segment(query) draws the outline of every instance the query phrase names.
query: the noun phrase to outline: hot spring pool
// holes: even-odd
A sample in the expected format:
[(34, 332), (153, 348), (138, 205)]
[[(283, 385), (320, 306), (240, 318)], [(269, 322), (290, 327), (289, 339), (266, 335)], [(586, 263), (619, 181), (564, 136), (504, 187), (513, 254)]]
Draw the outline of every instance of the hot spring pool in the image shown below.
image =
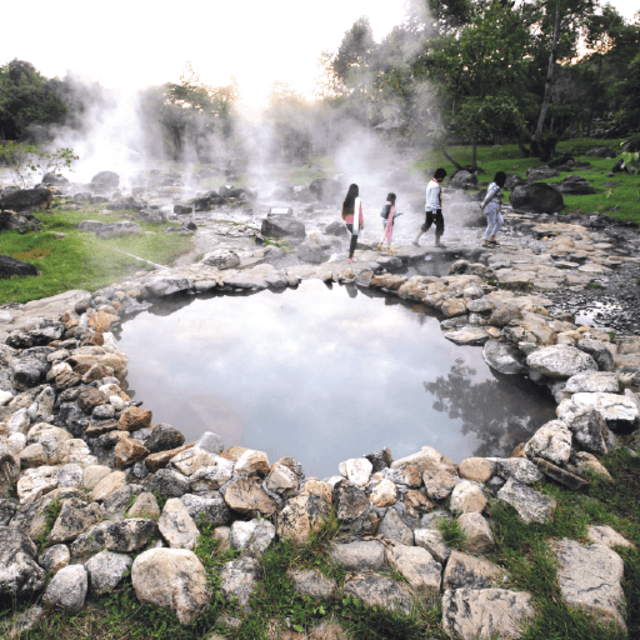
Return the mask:
[(424, 307), (349, 286), (328, 286), (315, 279), (277, 293), (268, 290), (250, 295), (217, 295), (204, 298), (176, 296), (124, 322), (119, 336), (121, 347), (131, 358), (127, 375), (128, 393), (153, 411), (153, 423), (167, 422), (181, 430), (189, 443), (208, 430), (221, 435), (226, 446), (241, 445), (267, 452), (271, 463), (288, 454), (298, 459), (309, 476), (326, 477), (338, 473), (338, 462), (388, 447), (395, 460), (429, 445), (458, 462), (469, 456), (505, 456), (543, 424), (555, 417), (555, 404), (547, 391), (521, 377), (501, 375), (486, 366), (479, 347), (458, 347), (443, 337), (437, 319)]

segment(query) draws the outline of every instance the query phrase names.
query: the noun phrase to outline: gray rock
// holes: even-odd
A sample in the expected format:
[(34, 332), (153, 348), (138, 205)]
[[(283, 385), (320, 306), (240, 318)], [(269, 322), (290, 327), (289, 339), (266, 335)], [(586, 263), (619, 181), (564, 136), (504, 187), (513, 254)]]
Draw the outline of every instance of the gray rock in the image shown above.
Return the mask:
[(607, 453), (608, 449), (607, 442), (609, 431), (604, 418), (596, 409), (567, 399), (562, 401), (557, 408), (558, 419), (565, 423), (573, 435), (574, 440), (581, 450), (599, 454)]
[(527, 369), (521, 360), (522, 356), (519, 350), (515, 346), (508, 343), (504, 343), (498, 340), (493, 339), (486, 342), (482, 352), (483, 358), (488, 365), (499, 372), (505, 374), (520, 374), (525, 373)]
[(322, 600), (332, 597), (337, 591), (338, 586), (335, 580), (330, 579), (324, 576), (319, 570), (313, 569), (307, 570), (289, 570), (288, 575), (295, 585), (296, 592), (313, 600)]
[(38, 558), (38, 563), (49, 573), (54, 574), (64, 567), (69, 565), (71, 557), (69, 548), (63, 544), (56, 544), (46, 549), (44, 553)]
[(598, 367), (593, 358), (588, 354), (573, 347), (566, 345), (554, 345), (539, 349), (527, 356), (526, 363), (532, 370), (540, 374), (553, 378), (569, 378), (581, 372), (590, 370), (597, 371)]
[(531, 461), (526, 458), (490, 458), (490, 460), (496, 463), (496, 473), (502, 478), (506, 480), (512, 479), (519, 484), (528, 485), (535, 484), (543, 479), (543, 475), (537, 467)]
[(613, 427), (632, 428), (637, 424), (640, 414), (637, 403), (626, 396), (608, 393), (577, 393), (572, 396), (572, 401), (577, 404), (593, 408), (602, 416), (605, 421)]
[(485, 554), (492, 550), (495, 545), (495, 540), (488, 521), (479, 513), (475, 512), (460, 515), (458, 522), (462, 530), (466, 535), (466, 539), (464, 543), (464, 547), (467, 552), (472, 554), (479, 555)]
[(421, 528), (414, 531), (414, 538), (416, 546), (426, 549), (437, 562), (444, 565), (451, 553), (451, 549), (444, 543), (441, 532), (436, 529)]
[(88, 588), (88, 580), (87, 573), (83, 565), (75, 564), (62, 568), (52, 579), (47, 587), (44, 597), (45, 602), (56, 608), (61, 608), (65, 613), (73, 615), (81, 610), (84, 604)]
[(167, 500), (158, 523), (158, 527), (162, 536), (171, 548), (178, 548), (194, 550), (199, 540), (199, 532), (195, 523), (189, 514), (186, 508), (178, 498), (172, 498)]
[(486, 560), (454, 550), (452, 551), (445, 568), (442, 585), (443, 590), (450, 589), (487, 589), (507, 580), (507, 576), (503, 569)]
[(103, 516), (103, 507), (94, 502), (87, 505), (84, 501), (77, 499), (68, 499), (63, 502), (61, 510), (48, 537), (49, 543), (60, 543), (73, 541), (78, 535), (84, 532), (101, 520)]
[(100, 595), (113, 591), (122, 581), (125, 577), (132, 562), (131, 557), (125, 554), (114, 553), (109, 551), (101, 551), (86, 562), (85, 567), (89, 574), (90, 580), (90, 591), (92, 595)]
[(130, 221), (120, 221), (107, 225), (96, 231), (96, 237), (102, 239), (107, 239), (116, 237), (120, 237), (128, 235), (142, 235), (142, 228), (137, 224)]
[(262, 221), (261, 230), (261, 234), (264, 236), (287, 237), (302, 238), (306, 237), (305, 225), (301, 222), (297, 220), (291, 215), (269, 215)]
[(13, 362), (12, 366), (13, 376), (13, 383), (16, 389), (21, 390), (25, 390), (38, 385), (45, 381), (46, 375), (51, 367), (46, 356), (54, 350), (49, 347), (34, 347), (29, 349), (25, 349)]
[(355, 541), (354, 542), (344, 543), (335, 542), (331, 544), (330, 556), (332, 561), (350, 571), (358, 571), (369, 570), (374, 571), (382, 568), (385, 563), (385, 547), (380, 541)]
[(516, 186), (511, 193), (508, 201), (516, 212), (535, 213), (554, 213), (560, 211), (564, 206), (563, 198), (561, 193), (556, 187), (543, 183), (538, 182)]
[(510, 478), (505, 485), (498, 492), (497, 497), (511, 505), (516, 509), (525, 523), (536, 522), (543, 523), (551, 519), (553, 511), (557, 504), (550, 498), (524, 485), (519, 484)]
[(105, 529), (104, 534), (105, 546), (107, 550), (119, 553), (129, 553), (145, 546), (153, 534), (158, 529), (156, 523), (151, 520), (140, 518), (132, 518), (120, 522), (112, 523)]
[(576, 347), (582, 351), (591, 355), (596, 362), (600, 371), (615, 371), (615, 363), (611, 352), (606, 346), (606, 345), (598, 341), (590, 339), (581, 339), (576, 342)]
[(478, 590), (459, 589), (445, 591), (443, 599), (443, 627), (451, 636), (465, 640), (475, 640), (479, 638), (519, 638), (523, 633), (527, 622), (533, 620), (535, 613), (531, 596), (525, 592), (516, 592), (503, 589), (484, 589)]
[(0, 595), (7, 595), (11, 597), (21, 597), (36, 594), (41, 591), (45, 584), (46, 572), (36, 563), (36, 547), (29, 537), (15, 527), (0, 526)]
[(195, 447), (210, 454), (218, 455), (224, 451), (224, 444), (221, 438), (218, 434), (211, 432), (206, 432), (197, 440)]
[(144, 487), (149, 491), (160, 496), (173, 497), (180, 497), (189, 491), (189, 479), (179, 472), (169, 469), (160, 469), (155, 473), (148, 476), (143, 482)]
[(76, 558), (81, 558), (99, 551), (106, 547), (106, 532), (113, 523), (105, 521), (95, 525), (82, 534), (78, 536), (71, 546), (71, 555)]
[(436, 595), (440, 593), (442, 567), (427, 550), (421, 547), (401, 545), (397, 545), (386, 548), (386, 558), (388, 565), (400, 573), (407, 581), (413, 589), (420, 589), (431, 595)]
[(209, 524), (215, 527), (226, 524), (230, 519), (230, 513), (222, 496), (216, 493), (210, 493), (203, 496), (191, 494), (186, 494), (181, 496), (180, 500), (186, 508), (189, 514), (196, 524)]
[(614, 372), (590, 371), (584, 371), (573, 376), (566, 381), (565, 392), (571, 394), (584, 392), (589, 393), (619, 393), (620, 387), (618, 377)]
[(211, 594), (207, 584), (206, 572), (196, 555), (191, 551), (183, 549), (173, 549), (159, 548), (145, 551), (134, 560), (131, 572), (132, 585), (140, 602), (160, 607), (169, 607), (175, 612), (181, 624), (188, 625), (204, 611), (209, 602)]
[(450, 179), (449, 186), (455, 189), (461, 189), (466, 190), (471, 189), (477, 186), (478, 182), (477, 177), (473, 174), (466, 170), (460, 170), (455, 173), (455, 175)]
[(562, 596), (569, 606), (576, 607), (598, 616), (614, 620), (619, 627), (626, 628), (623, 616), (625, 608), (625, 598), (621, 583), (624, 573), (624, 564), (619, 555), (604, 545), (585, 546), (567, 538), (550, 543), (558, 561), (557, 578)]
[(240, 258), (236, 252), (230, 249), (218, 249), (206, 253), (200, 263), (205, 265), (212, 266), (220, 270), (229, 269), (235, 269), (239, 267), (241, 263)]
[(525, 445), (524, 452), (527, 457), (532, 458), (540, 457), (561, 466), (567, 463), (571, 454), (572, 436), (570, 431), (564, 422), (557, 420), (553, 420), (540, 427)]
[(388, 578), (377, 575), (355, 575), (345, 580), (344, 592), (346, 596), (350, 596), (362, 602), (369, 607), (377, 607), (405, 615), (409, 614), (413, 605), (413, 597), (407, 588)]
[(402, 545), (414, 545), (414, 537), (412, 529), (405, 523), (397, 512), (393, 509), (388, 509), (384, 517), (378, 527), (378, 532), (382, 537)]
[(234, 600), (239, 605), (245, 607), (247, 606), (257, 584), (257, 581), (261, 574), (261, 569), (257, 560), (251, 556), (243, 556), (224, 565), (221, 573), (220, 592), (227, 602)]
[(274, 525), (266, 520), (262, 519), (255, 519), (247, 522), (239, 521), (234, 522), (231, 527), (230, 538), (230, 543), (232, 548), (238, 550), (245, 550), (252, 555), (257, 557), (263, 554), (275, 538), (276, 530)]

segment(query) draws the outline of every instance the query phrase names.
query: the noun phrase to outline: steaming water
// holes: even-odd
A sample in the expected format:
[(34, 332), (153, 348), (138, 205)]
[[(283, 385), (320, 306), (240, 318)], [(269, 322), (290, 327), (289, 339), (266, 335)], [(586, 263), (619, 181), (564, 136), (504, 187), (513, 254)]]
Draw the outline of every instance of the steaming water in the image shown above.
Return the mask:
[(168, 422), (181, 430), (189, 443), (208, 430), (221, 434), (226, 446), (241, 445), (267, 452), (271, 463), (288, 454), (299, 459), (308, 475), (326, 477), (337, 473), (338, 463), (388, 446), (396, 459), (430, 445), (458, 462), (471, 455), (506, 455), (539, 426), (554, 417), (554, 403), (538, 387), (521, 378), (493, 373), (482, 359), (480, 348), (458, 347), (443, 337), (437, 320), (424, 308), (349, 287), (328, 288), (319, 281), (304, 281), (298, 289), (275, 293), (268, 290), (248, 296), (179, 297), (123, 323), (120, 338), (122, 348), (131, 356), (127, 381), (131, 394), (153, 412), (153, 422)]

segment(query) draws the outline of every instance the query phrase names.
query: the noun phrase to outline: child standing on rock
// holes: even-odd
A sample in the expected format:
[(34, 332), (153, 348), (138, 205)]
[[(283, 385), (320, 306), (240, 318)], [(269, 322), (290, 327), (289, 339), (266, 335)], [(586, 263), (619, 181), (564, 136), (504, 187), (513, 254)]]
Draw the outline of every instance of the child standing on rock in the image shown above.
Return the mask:
[(351, 235), (348, 263), (354, 262), (353, 257), (357, 243), (358, 236), (360, 232), (364, 227), (362, 204), (359, 195), (359, 187), (355, 184), (351, 184), (342, 205), (341, 214), (343, 220), (346, 224), (348, 230)]
[(422, 234), (427, 232), (434, 222), (436, 226), (435, 233), (435, 246), (445, 247), (440, 243), (440, 239), (444, 232), (444, 221), (442, 213), (442, 195), (441, 184), (447, 173), (444, 168), (437, 168), (434, 175), (426, 189), (425, 221), (413, 242), (414, 245), (419, 246), (419, 239)]
[(378, 249), (382, 251), (385, 241), (387, 242), (387, 252), (392, 253), (391, 245), (394, 223), (394, 219), (403, 213), (397, 213), (395, 205), (396, 201), (396, 193), (389, 193), (387, 196), (387, 201), (380, 214), (382, 218), (383, 234), (381, 239), (377, 246)]
[(502, 171), (498, 171), (495, 175), (493, 180), (488, 187), (486, 196), (481, 206), (485, 215), (487, 216), (487, 226), (482, 245), (486, 247), (490, 247), (501, 244), (496, 240), (496, 235), (504, 222), (501, 212), (503, 194), (501, 190), (506, 181), (506, 174)]

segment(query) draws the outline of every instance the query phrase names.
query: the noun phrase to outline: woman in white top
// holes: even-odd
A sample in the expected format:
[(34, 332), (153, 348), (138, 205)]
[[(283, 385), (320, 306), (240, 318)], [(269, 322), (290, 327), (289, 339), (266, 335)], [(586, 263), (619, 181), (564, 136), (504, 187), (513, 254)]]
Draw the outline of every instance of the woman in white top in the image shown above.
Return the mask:
[(495, 175), (493, 181), (488, 187), (486, 196), (481, 206), (485, 215), (487, 216), (487, 226), (484, 237), (483, 246), (494, 246), (500, 244), (496, 239), (496, 235), (504, 222), (501, 212), (501, 208), (503, 196), (502, 189), (506, 181), (506, 174), (499, 170)]

